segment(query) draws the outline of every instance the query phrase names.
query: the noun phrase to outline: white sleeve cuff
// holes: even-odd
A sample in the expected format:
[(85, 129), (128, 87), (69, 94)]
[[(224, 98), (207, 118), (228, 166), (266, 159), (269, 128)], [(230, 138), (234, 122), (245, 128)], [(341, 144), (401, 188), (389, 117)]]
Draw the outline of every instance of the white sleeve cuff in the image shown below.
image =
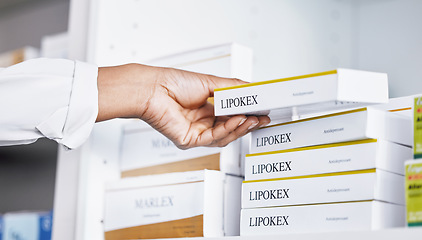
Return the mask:
[[(37, 126), (37, 129), (46, 137), (54, 140), (70, 149), (76, 148), (83, 144), (89, 137), (97, 117), (98, 111), (98, 94), (97, 83), (98, 67), (94, 65), (86, 63), (75, 61), (74, 73), (69, 102), (68, 106), (59, 109), (44, 122)], [(66, 114), (64, 124), (57, 124), (63, 121), (56, 121)]]

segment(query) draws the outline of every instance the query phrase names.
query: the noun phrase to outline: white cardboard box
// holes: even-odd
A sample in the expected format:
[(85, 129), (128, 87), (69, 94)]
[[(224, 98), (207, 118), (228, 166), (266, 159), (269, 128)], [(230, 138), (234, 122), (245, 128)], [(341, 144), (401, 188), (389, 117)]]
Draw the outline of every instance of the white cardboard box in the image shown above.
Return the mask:
[(52, 58), (68, 58), (69, 46), (69, 35), (67, 32), (63, 32), (57, 34), (44, 36), (41, 40), (41, 49), (40, 53), (41, 57)]
[(205, 170), (189, 172), (154, 175), (141, 177), (127, 178), (107, 185), (105, 195), (105, 208), (104, 227), (106, 240), (117, 239), (134, 239), (180, 237), (218, 237), (226, 235), (235, 235), (239, 234), (240, 191), (241, 178), (226, 175), (218, 171)]
[(337, 70), (294, 77), (253, 83), (243, 85), (217, 89), (215, 91), (215, 116), (243, 114), (269, 114), (272, 119), (281, 119), (295, 115), (300, 115), (326, 111), (336, 109), (342, 109), (356, 107), (360, 107), (376, 103), (384, 103), (388, 101), (388, 81), (386, 73), (378, 73), (347, 69), (337, 69)]
[(364, 170), (349, 172), (327, 174), (313, 175), (298, 177), (276, 179), (249, 181), (245, 181), (242, 186), (242, 209), (247, 208), (269, 207), (295, 205), (326, 203), (355, 201), (372, 200), (376, 200), (398, 204), (405, 205), (404, 192), (404, 176), (380, 170), (372, 169)]
[(290, 122), (278, 124), (262, 128), (252, 132), (250, 149), (252, 153), (275, 151), (294, 148), (358, 140), (370, 138), (381, 139), (409, 146), (413, 144), (412, 140), (411, 119), (405, 116), (372, 108), (362, 108), (351, 110), (327, 115)]
[(405, 224), (405, 207), (398, 205), (376, 201), (364, 201), (361, 202), (309, 205), (286, 207), (263, 208), (249, 209), (242, 209), (241, 224), (241, 236), (277, 235), (291, 233), (305, 233), (328, 232), (340, 231), (363, 230), (376, 230), (395, 227), (403, 227)]
[(240, 141), (236, 141), (223, 148), (199, 147), (183, 150), (178, 148), (167, 138), (157, 131), (140, 121), (124, 125), (123, 130), (121, 145), (120, 161), (121, 173), (123, 177), (127, 177), (175, 172), (180, 172), (200, 170), (206, 169), (211, 170), (219, 170), (231, 174), (239, 176), (241, 175)]
[(219, 45), (207, 47), (193, 50), (179, 53), (151, 60), (145, 63), (150, 65), (176, 68), (184, 70), (197, 72), (206, 74), (210, 74), (221, 77), (234, 78), (238, 78), (251, 83), (252, 73), (253, 54), (251, 49), (236, 43), (227, 43)]
[[(370, 108), (374, 108), (374, 109), (401, 115), (405, 117), (411, 118), (412, 114), (412, 109), (413, 97), (416, 95), (412, 95), (408, 96), (394, 98), (390, 98), (387, 103), (376, 104), (368, 106), (366, 107)], [(332, 114), (338, 112), (338, 110), (330, 110), (332, 111), (320, 112), (312, 114), (298, 116), (297, 115), (295, 120), (315, 117)], [(270, 124), (278, 124), (275, 122), (273, 123)]]
[(245, 164), (245, 181), (254, 180), (280, 178), (318, 174), (340, 172), (375, 168), (399, 174), (404, 175), (404, 161), (412, 157), (412, 148), (383, 140), (367, 139), (357, 141), (338, 143), (308, 147), (269, 152), (252, 154), (246, 155)]
[(392, 98), (388, 99), (388, 103), (372, 105), (373, 108), (386, 111), (399, 113), (401, 114), (405, 114), (406, 116), (410, 116), (414, 97), (415, 95), (411, 95), (407, 96)]

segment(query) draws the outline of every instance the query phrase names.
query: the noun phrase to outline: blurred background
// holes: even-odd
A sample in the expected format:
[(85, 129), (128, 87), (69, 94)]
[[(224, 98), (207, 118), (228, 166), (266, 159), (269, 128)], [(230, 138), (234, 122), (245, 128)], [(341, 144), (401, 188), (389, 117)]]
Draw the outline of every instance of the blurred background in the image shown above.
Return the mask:
[[(9, 211), (30, 210), (51, 210), (53, 207), (56, 165), (57, 159), (57, 144), (53, 141), (42, 139), (33, 144), (25, 146), (0, 147), (0, 213), (4, 213)], [(41, 40), (44, 36), (53, 35), (67, 31), (68, 27), (69, 8), (70, 0), (0, 0), (0, 57), (3, 52), (3, 59), (7, 58), (7, 53), (27, 46), (31, 46), (37, 49), (41, 49)], [(6, 67), (5, 64), (1, 67)]]
[[(373, 71), (386, 72), (389, 77), (390, 97), (398, 97), (422, 92), (422, 0), (305, 0), (301, 1), (287, 0), (183, 0), (179, 1), (165, 0), (90, 0), (0, 0), (0, 62), (10, 63), (10, 56), (15, 56), (17, 50), (25, 50), (22, 59), (36, 56), (69, 58), (92, 62), (102, 66), (136, 62), (140, 63), (173, 53), (230, 42), (236, 42), (253, 49), (253, 82), (329, 70), (341, 67)], [(57, 144), (47, 140), (41, 140), (29, 146), (0, 147), (0, 213), (22, 210), (53, 210), (57, 160)]]

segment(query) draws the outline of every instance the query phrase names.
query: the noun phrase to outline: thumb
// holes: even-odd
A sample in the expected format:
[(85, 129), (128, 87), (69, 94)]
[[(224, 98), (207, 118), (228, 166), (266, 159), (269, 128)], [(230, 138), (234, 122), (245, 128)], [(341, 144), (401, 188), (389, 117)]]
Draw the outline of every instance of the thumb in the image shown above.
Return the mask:
[(211, 98), (214, 94), (214, 90), (217, 88), (222, 88), (240, 85), (249, 83), (236, 78), (224, 78), (210, 75), (208, 79), (208, 83), (207, 85), (209, 89), (210, 94)]

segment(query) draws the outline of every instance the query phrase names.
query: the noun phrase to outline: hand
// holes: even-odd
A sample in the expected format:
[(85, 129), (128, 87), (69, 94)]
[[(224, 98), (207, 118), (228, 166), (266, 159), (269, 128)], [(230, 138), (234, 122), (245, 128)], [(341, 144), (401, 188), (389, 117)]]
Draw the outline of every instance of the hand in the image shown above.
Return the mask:
[(240, 115), (228, 117), (214, 117), (214, 106), (206, 100), (212, 96), (215, 88), (226, 87), (246, 83), (236, 79), (223, 78), (169, 68), (154, 67), (137, 64), (130, 64), (114, 67), (100, 68), (98, 78), (99, 100), (99, 112), (97, 122), (117, 117), (137, 117), (145, 121), (170, 139), (180, 148), (184, 149), (199, 146), (216, 146), (221, 147), (257, 128), (269, 123), (270, 119), (266, 116), (248, 116)]

